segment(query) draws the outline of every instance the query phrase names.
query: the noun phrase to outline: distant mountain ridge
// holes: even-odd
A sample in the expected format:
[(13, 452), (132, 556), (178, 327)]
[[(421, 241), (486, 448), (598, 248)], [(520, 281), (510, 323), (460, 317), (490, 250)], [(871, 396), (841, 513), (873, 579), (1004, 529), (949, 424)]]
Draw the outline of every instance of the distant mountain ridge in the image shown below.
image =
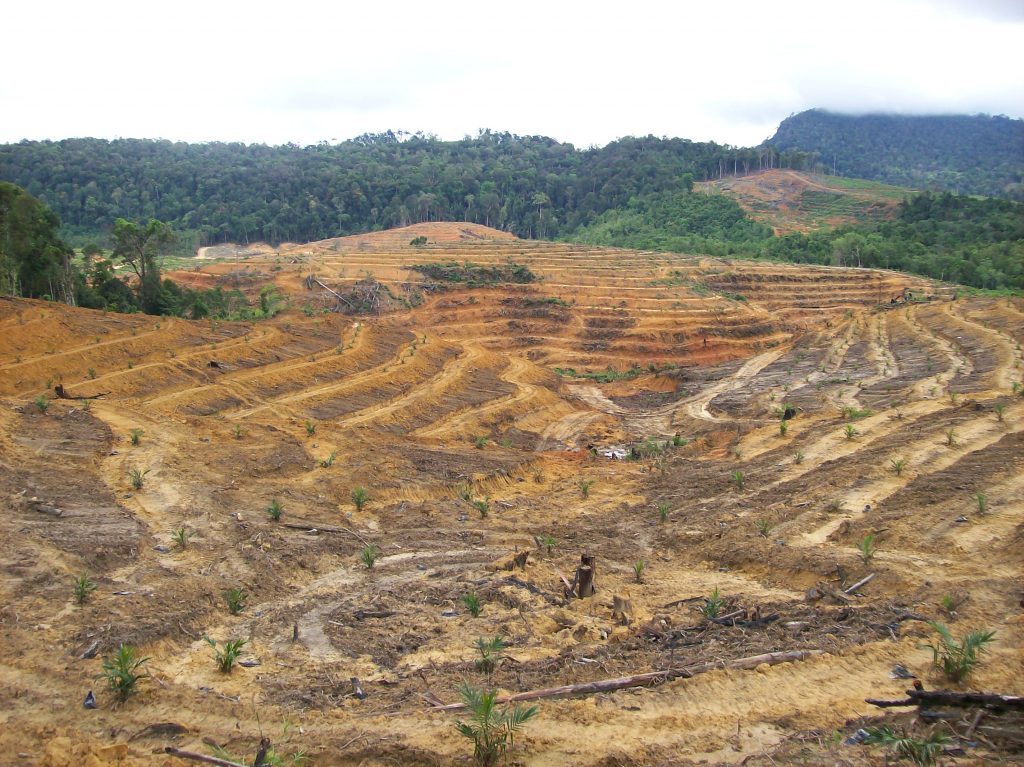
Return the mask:
[(940, 190), (1024, 200), (1024, 121), (1003, 116), (969, 115), (915, 116), (883, 113), (855, 115), (813, 109), (790, 116), (782, 122), (775, 135), (765, 143), (779, 151), (799, 151), (816, 153), (824, 170), (843, 176), (874, 180), (924, 190)]

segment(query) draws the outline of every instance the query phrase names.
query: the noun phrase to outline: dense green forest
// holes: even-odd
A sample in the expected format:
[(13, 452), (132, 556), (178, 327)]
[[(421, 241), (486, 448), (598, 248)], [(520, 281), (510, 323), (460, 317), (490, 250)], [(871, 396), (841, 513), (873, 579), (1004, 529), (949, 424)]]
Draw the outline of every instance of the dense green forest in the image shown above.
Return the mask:
[(844, 176), (875, 180), (922, 190), (940, 190), (1024, 200), (1024, 121), (1001, 116), (976, 115), (916, 116), (885, 114), (845, 115), (816, 109), (793, 115), (782, 122), (774, 136), (767, 143), (782, 152), (802, 150), (820, 158), (823, 169)]
[(895, 220), (775, 237), (768, 228), (748, 220), (736, 202), (723, 196), (676, 192), (647, 195), (633, 200), (624, 207), (607, 211), (590, 224), (580, 228), (571, 239), (592, 244), (781, 260), (800, 263), (897, 269), (939, 279), (987, 289), (1024, 289), (1024, 205), (1007, 200), (942, 194), (923, 193), (901, 203)]
[(570, 232), (608, 209), (624, 205), (635, 196), (683, 188), (689, 181), (752, 171), (765, 166), (803, 168), (812, 158), (798, 151), (779, 156), (772, 148), (740, 148), (673, 138), (625, 138), (602, 147), (580, 150), (552, 139), (483, 131), (475, 137), (449, 142), (418, 134), (365, 135), (339, 144), (269, 146), (219, 143), (192, 144), (145, 140), (70, 139), (56, 142), (30, 141), (0, 146), (0, 179), (17, 184), (46, 203), (62, 218), (64, 236), (76, 245), (107, 236), (117, 218), (166, 221), (175, 229), (181, 250), (223, 242), (302, 242), (435, 220), (466, 220), (506, 230), (523, 237), (550, 238)]

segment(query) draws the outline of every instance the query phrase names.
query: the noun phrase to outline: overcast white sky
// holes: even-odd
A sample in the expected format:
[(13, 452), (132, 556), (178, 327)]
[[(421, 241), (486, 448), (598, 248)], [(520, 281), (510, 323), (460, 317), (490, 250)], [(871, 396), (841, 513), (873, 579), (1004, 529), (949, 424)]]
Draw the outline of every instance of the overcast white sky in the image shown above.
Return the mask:
[(498, 3), (444, 0), (381, 3), (175, 1), (91, 2), (4, 3), (0, 26), (0, 141), (91, 136), (311, 144), (391, 129), (429, 132), (456, 139), (482, 128), (548, 136), (580, 146), (601, 145), (622, 135), (665, 135), (743, 145), (759, 144), (788, 114), (815, 107), (854, 112), (985, 113), (1024, 117), (1024, 0), (862, 0), (650, 2), (613, 3), (522, 0)]

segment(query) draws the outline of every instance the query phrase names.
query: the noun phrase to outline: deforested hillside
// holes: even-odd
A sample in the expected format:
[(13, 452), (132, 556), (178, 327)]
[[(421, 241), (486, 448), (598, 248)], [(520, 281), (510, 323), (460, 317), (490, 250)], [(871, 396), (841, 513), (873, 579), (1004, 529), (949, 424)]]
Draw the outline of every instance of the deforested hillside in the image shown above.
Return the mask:
[[(459, 704), (490, 689), (540, 706), (508, 748), (509, 762), (526, 765), (879, 764), (882, 751), (863, 742), (862, 728), (892, 727), (921, 734), (910, 676), (928, 691), (1024, 693), (1020, 576), (1024, 563), (1024, 400), (1021, 389), (1024, 305), (1018, 298), (958, 297), (946, 286), (890, 271), (768, 263), (520, 239), (479, 225), (451, 222), (206, 257), (171, 276), (185, 284), (230, 287), (256, 306), (271, 285), (284, 299), (279, 313), (258, 321), (194, 320), (84, 309), (42, 300), (0, 298), (0, 539), (0, 749), (28, 763), (172, 767), (183, 763), (167, 749), (247, 765), (262, 746), (281, 763), (330, 767), (483, 764), (458, 721), (476, 721)], [(924, 701), (919, 714), (941, 713), (942, 730), (980, 762), (1020, 759), (1020, 714), (995, 706), (982, 713)], [(939, 623), (955, 642), (974, 630), (990, 635), (956, 682), (924, 645), (940, 642)], [(866, 698), (904, 703), (879, 709)]]

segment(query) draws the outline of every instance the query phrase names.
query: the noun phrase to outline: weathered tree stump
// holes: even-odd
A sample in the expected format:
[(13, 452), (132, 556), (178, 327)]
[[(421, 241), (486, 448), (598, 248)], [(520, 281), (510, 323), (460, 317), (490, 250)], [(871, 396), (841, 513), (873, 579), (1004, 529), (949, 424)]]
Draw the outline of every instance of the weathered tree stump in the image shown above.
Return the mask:
[(579, 598), (585, 598), (595, 595), (596, 556), (584, 554), (581, 557), (581, 564), (577, 570), (577, 594)]

